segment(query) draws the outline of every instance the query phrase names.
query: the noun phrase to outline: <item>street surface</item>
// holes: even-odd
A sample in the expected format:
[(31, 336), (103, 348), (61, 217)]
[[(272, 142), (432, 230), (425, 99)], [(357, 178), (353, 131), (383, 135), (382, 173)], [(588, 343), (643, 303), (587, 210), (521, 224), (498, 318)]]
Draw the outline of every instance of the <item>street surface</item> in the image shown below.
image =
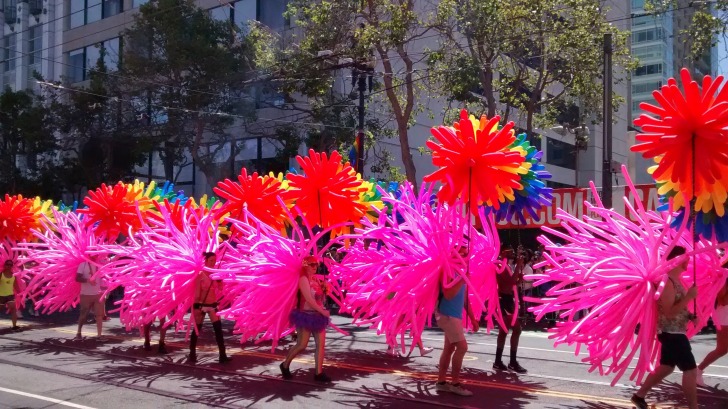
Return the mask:
[[(309, 345), (309, 351), (291, 364), (294, 381), (282, 381), (277, 367), (291, 341), (285, 341), (273, 352), (269, 344), (239, 346), (228, 322), (225, 327), (229, 353), (235, 360), (227, 365), (217, 364), (217, 350), (208, 320), (198, 347), (198, 364), (192, 365), (186, 362), (187, 349), (183, 334), (169, 331), (167, 345), (169, 355), (156, 355), (156, 334), (153, 329), (153, 351), (144, 352), (138, 332), (126, 333), (116, 318), (104, 323), (105, 342), (96, 342), (94, 323), (84, 325), (85, 340), (75, 340), (75, 312), (59, 316), (22, 319), (22, 331), (12, 332), (6, 315), (0, 318), (0, 408), (108, 408), (112, 409), (143, 408), (323, 408), (525, 408), (604, 409), (633, 407), (628, 400), (635, 388), (626, 376), (614, 388), (609, 385), (611, 378), (588, 373), (588, 366), (567, 347), (554, 348), (543, 331), (524, 331), (519, 350), (520, 363), (529, 370), (528, 375), (492, 371), (496, 338), (495, 333), (468, 334), (469, 349), (464, 362), (463, 384), (474, 393), (473, 398), (435, 392), (434, 383), (443, 337), (439, 330), (426, 330), (425, 344), (436, 348), (430, 356), (420, 357), (417, 349), (409, 359), (387, 356), (384, 340), (373, 331), (352, 327), (346, 317), (334, 317), (334, 322), (352, 334), (348, 337), (330, 330), (327, 335), (326, 371), (334, 380), (333, 385), (323, 386), (313, 382), (313, 339)], [(705, 378), (710, 387), (699, 389), (700, 408), (708, 409), (728, 408), (728, 358), (724, 357), (708, 369)], [(657, 408), (685, 407), (680, 388), (680, 373), (675, 373), (647, 398), (649, 403), (657, 403)], [(698, 362), (714, 347), (715, 334), (699, 335), (691, 342)]]

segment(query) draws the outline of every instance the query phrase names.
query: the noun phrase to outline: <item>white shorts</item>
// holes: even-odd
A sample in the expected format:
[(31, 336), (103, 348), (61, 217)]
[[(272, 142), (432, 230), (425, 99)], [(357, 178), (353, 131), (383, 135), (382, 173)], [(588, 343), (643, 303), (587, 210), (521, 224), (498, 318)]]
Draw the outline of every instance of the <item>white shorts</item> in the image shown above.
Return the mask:
[(713, 318), (714, 324), (721, 326), (721, 327), (728, 326), (728, 305), (717, 306), (712, 316)]

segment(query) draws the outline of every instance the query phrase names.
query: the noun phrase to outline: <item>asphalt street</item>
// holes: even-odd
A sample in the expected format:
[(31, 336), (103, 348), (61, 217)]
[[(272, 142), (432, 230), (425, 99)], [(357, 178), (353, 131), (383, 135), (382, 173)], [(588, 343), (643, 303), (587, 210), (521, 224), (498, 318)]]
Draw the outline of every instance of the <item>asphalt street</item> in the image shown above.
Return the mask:
[[(438, 407), (477, 408), (579, 408), (600, 409), (632, 407), (628, 398), (635, 390), (627, 375), (615, 386), (610, 386), (611, 378), (588, 372), (589, 367), (568, 347), (555, 348), (543, 331), (524, 331), (519, 349), (520, 363), (529, 370), (529, 374), (497, 373), (492, 370), (496, 336), (482, 332), (468, 335), (469, 349), (464, 362), (463, 384), (475, 394), (470, 398), (434, 391), (437, 361), (443, 340), (442, 332), (434, 329), (425, 331), (425, 344), (436, 349), (430, 356), (420, 357), (416, 349), (410, 358), (398, 358), (387, 355), (384, 339), (373, 331), (351, 326), (346, 317), (334, 317), (334, 322), (351, 335), (346, 336), (330, 330), (327, 335), (326, 371), (335, 381), (326, 387), (313, 382), (313, 354), (310, 349), (291, 365), (295, 380), (283, 381), (277, 367), (291, 341), (284, 341), (273, 351), (270, 343), (241, 345), (226, 322), (227, 346), (235, 361), (226, 365), (219, 365), (210, 324), (206, 323), (198, 350), (199, 360), (194, 365), (187, 362), (184, 334), (169, 331), (167, 344), (171, 354), (165, 355), (144, 351), (138, 331), (126, 332), (115, 317), (104, 325), (105, 342), (95, 341), (95, 324), (84, 326), (84, 340), (75, 340), (74, 314), (21, 320), (22, 331), (12, 332), (7, 317), (0, 318), (0, 408), (185, 408), (212, 407), (235, 408), (429, 408)], [(724, 357), (708, 369), (705, 379), (710, 386), (699, 390), (700, 408), (728, 408), (728, 358)], [(685, 407), (680, 388), (680, 373), (675, 373), (647, 398), (659, 408)], [(715, 334), (698, 335), (691, 344), (699, 361), (714, 345)]]

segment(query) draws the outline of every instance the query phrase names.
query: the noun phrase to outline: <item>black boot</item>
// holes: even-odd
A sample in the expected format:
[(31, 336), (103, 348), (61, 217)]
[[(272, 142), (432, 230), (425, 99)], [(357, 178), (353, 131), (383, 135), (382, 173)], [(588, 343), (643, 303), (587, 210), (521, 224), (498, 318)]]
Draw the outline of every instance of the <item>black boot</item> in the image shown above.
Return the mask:
[(197, 361), (196, 351), (196, 347), (198, 338), (198, 336), (194, 329), (193, 329), (190, 335), (190, 348), (189, 361), (193, 363)]
[(226, 354), (225, 344), (223, 334), (221, 321), (217, 321), (212, 324), (216, 341), (219, 351), (219, 363), (226, 363), (232, 360)]

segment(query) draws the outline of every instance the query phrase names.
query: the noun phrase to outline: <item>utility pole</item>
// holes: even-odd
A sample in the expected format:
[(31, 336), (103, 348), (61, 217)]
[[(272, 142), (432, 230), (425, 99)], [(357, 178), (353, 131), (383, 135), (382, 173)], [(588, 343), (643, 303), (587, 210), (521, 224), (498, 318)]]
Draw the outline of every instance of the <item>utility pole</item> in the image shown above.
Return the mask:
[(360, 174), (363, 180), (364, 174), (364, 168), (363, 164), (364, 154), (364, 131), (365, 107), (366, 76), (363, 73), (359, 73), (358, 84), (359, 99), (358, 112), (358, 122), (357, 133), (355, 142), (356, 146), (356, 172)]
[(364, 152), (365, 148), (364, 143), (365, 136), (364, 132), (365, 112), (365, 93), (368, 89), (371, 93), (372, 85), (372, 68), (364, 64), (356, 64), (353, 69), (352, 85), (358, 85), (359, 98), (358, 111), (358, 125), (356, 133), (355, 145), (356, 155), (356, 172), (360, 174), (364, 179)]
[(612, 75), (613, 71), (612, 62), (612, 34), (607, 32), (604, 36), (604, 65), (603, 86), (604, 90), (603, 103), (603, 158), (602, 181), (602, 201), (605, 208), (612, 208), (612, 174), (611, 170), (612, 164), (612, 116), (613, 112), (612, 105)]

